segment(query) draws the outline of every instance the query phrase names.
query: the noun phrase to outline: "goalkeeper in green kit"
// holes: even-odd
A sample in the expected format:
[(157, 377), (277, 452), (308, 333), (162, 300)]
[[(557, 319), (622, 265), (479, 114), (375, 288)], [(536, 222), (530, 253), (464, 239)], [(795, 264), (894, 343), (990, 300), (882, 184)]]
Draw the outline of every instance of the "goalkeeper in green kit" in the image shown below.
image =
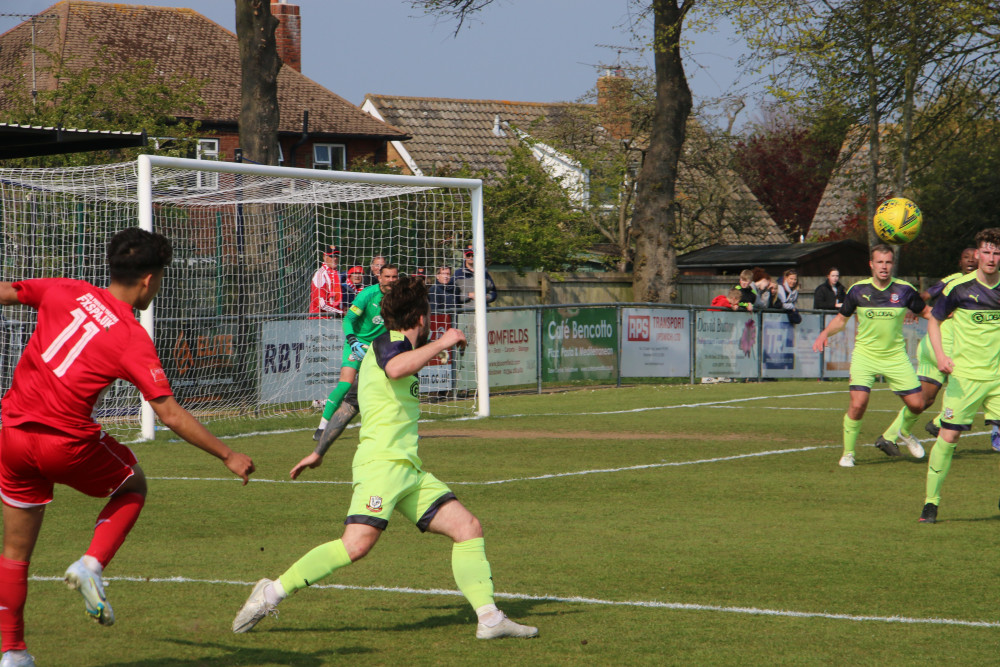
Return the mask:
[(356, 394), (348, 395), (355, 384), (360, 366), (370, 342), (386, 331), (381, 314), (381, 304), (384, 294), (398, 280), (398, 268), (390, 263), (380, 268), (378, 284), (367, 287), (358, 294), (345, 314), (343, 321), (345, 343), (342, 355), (342, 364), (338, 384), (329, 395), (325, 405), (323, 417), (313, 436), (319, 443), (314, 451), (292, 469), (290, 478), (295, 479), (305, 467), (314, 468), (320, 465), (324, 454), (348, 424), (358, 413)]

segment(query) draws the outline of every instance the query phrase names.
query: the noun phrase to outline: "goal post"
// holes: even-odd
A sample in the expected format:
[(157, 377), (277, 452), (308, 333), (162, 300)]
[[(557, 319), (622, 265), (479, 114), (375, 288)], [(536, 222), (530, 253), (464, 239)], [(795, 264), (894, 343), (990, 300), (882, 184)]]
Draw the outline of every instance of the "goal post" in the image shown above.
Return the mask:
[[(154, 339), (178, 401), (204, 421), (305, 417), (310, 425), (320, 417), (315, 406), (335, 386), (342, 360), (343, 339), (342, 318), (312, 311), (310, 290), (332, 245), (339, 253), (338, 276), (360, 267), (367, 277), (372, 259), (380, 255), (406, 275), (422, 271), (432, 281), (438, 266), (459, 267), (468, 245), (475, 249), (475, 291), (486, 294), (481, 180), (327, 171), (142, 155), (133, 163), (52, 169), (0, 169), (0, 214), (3, 220), (0, 280), (60, 276), (85, 279), (102, 287), (108, 280), (104, 257), (107, 239), (115, 232), (135, 225), (164, 234), (174, 243), (174, 259), (159, 295), (139, 320)], [(475, 298), (468, 309), (431, 314), (432, 336), (451, 325), (465, 331), (470, 349), (433, 361), (420, 375), (420, 392), (425, 414), (486, 416), (490, 415), (485, 298)], [(117, 382), (95, 417), (115, 433), (151, 438), (155, 433), (155, 416), (131, 385)], [(9, 333), (0, 345), (0, 391), (5, 391), (21, 349), (34, 325), (34, 312), (23, 307), (6, 310), (0, 323)], [(344, 299), (352, 298), (348, 286), (341, 286)]]

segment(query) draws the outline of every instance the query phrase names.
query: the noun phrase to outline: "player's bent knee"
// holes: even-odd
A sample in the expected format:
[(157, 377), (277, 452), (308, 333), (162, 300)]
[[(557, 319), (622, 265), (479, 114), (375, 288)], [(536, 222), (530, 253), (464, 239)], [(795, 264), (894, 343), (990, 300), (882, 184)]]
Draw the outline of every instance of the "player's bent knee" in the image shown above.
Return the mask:
[(140, 467), (137, 465), (133, 467), (133, 473), (112, 495), (112, 497), (128, 493), (134, 493), (146, 497), (148, 489), (146, 479), (144, 473)]

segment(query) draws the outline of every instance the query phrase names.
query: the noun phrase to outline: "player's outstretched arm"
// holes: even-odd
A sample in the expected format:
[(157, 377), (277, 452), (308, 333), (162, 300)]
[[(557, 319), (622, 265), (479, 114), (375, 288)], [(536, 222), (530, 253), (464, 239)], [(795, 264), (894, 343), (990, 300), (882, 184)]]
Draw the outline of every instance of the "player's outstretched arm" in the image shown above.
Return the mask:
[(452, 347), (457, 346), (464, 349), (467, 342), (464, 333), (458, 329), (450, 328), (442, 336), (422, 346), (394, 356), (386, 365), (384, 370), (387, 377), (391, 379), (397, 379), (415, 374), (440, 353)]
[(242, 479), (245, 486), (248, 482), (249, 476), (256, 470), (249, 456), (232, 450), (209, 431), (171, 396), (163, 396), (152, 400), (151, 405), (154, 411), (162, 422), (184, 440), (223, 461), (228, 469)]
[(312, 452), (305, 457), (292, 468), (290, 472), (290, 478), (294, 480), (307, 468), (317, 468), (322, 464), (323, 456), (314, 452)]
[(827, 345), (828, 338), (843, 330), (846, 326), (849, 319), (842, 314), (838, 313), (822, 332), (819, 334), (812, 347), (813, 351), (818, 352), (822, 351)]
[(13, 284), (9, 282), (0, 282), (0, 305), (16, 305), (20, 303), (17, 295), (17, 291), (13, 288)]

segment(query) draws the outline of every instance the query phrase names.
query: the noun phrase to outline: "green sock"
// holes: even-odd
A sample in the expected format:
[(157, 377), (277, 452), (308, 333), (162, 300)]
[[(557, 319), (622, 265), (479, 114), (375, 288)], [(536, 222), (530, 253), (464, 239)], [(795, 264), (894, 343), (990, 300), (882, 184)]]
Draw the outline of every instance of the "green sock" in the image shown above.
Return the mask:
[(340, 406), (344, 398), (352, 386), (351, 382), (340, 381), (330, 393), (324, 407), (323, 415), (322, 419), (328, 421)]
[(849, 453), (853, 454), (855, 452), (856, 444), (861, 427), (862, 420), (854, 420), (845, 414), (843, 421), (843, 429), (844, 451), (845, 454)]
[(928, 461), (928, 468), (926, 484), (926, 496), (925, 503), (940, 504), (940, 490), (944, 480), (948, 473), (957, 443), (949, 443), (939, 436), (932, 449)]
[(919, 415), (911, 411), (908, 407), (904, 405), (899, 414), (900, 424), (899, 433), (902, 435), (910, 435), (913, 427)]
[(482, 537), (453, 544), (452, 561), (453, 575), (460, 590), (475, 609), (494, 603), (494, 589), (490, 566), (485, 554), (485, 542)]
[(338, 539), (321, 545), (313, 549), (297, 561), (285, 572), (279, 578), (282, 587), (288, 595), (319, 581), (338, 569), (351, 563), (350, 558), (343, 544), (342, 540)]
[(904, 405), (898, 413), (893, 421), (882, 435), (884, 439), (894, 442), (900, 434), (904, 419), (904, 411), (908, 411), (906, 406)]

